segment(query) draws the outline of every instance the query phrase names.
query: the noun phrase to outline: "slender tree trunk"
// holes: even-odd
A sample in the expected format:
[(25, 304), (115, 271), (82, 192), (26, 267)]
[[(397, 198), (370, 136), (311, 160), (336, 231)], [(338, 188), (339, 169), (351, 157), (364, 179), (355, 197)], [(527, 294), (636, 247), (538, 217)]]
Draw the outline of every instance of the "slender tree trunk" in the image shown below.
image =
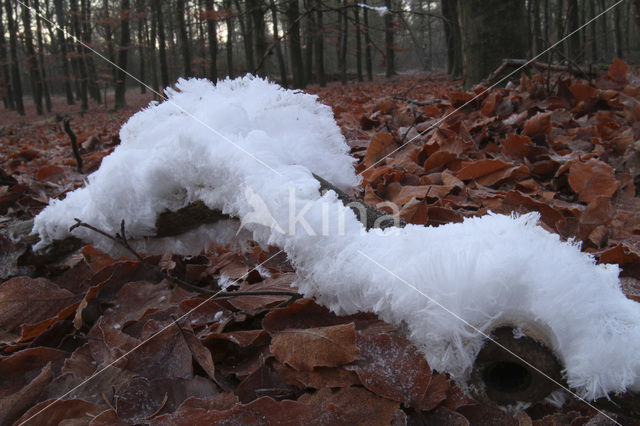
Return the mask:
[[(315, 35), (314, 33), (316, 28), (314, 15), (310, 12), (305, 20), (305, 55), (304, 67), (305, 71), (305, 85), (313, 83), (313, 47), (315, 43)], [(305, 0), (305, 8), (310, 8), (310, 0)]]
[(342, 44), (340, 52), (340, 60), (341, 82), (342, 85), (346, 85), (347, 81), (347, 60), (348, 38), (348, 20), (346, 8), (347, 6), (347, 0), (343, 0), (342, 20), (343, 24), (342, 29)]
[(149, 62), (149, 67), (151, 71), (152, 85), (154, 92), (154, 99), (158, 100), (158, 94), (160, 90), (159, 85), (159, 81), (156, 57), (156, 48), (157, 32), (155, 12), (151, 9), (151, 17), (150, 21), (145, 20), (145, 30), (148, 36), (147, 51), (148, 54), (147, 59)]
[(17, 24), (13, 16), (12, 0), (5, 0), (4, 4), (7, 17), (7, 23), (9, 34), (9, 48), (11, 59), (11, 79), (16, 111), (20, 115), (25, 115), (22, 90), (22, 86), (18, 61), (17, 48)]
[(29, 0), (24, 0), (25, 4), (22, 7), (22, 14), (26, 60), (29, 72), (33, 99), (38, 116), (43, 114), (42, 95), (42, 83), (41, 76), (39, 71), (37, 57), (33, 41), (33, 35), (31, 27), (30, 7)]
[[(245, 67), (248, 72), (252, 72), (255, 68), (253, 49), (253, 40), (252, 27), (248, 11), (243, 12), (242, 7), (239, 0), (235, 0), (236, 7), (238, 11), (239, 16), (237, 17), (240, 28), (240, 32), (243, 40), (245, 57)], [(249, 0), (245, 0), (245, 6), (247, 9), (250, 7)]]
[[(565, 27), (564, 12), (565, 12), (563, 0), (558, 0), (557, 4), (556, 31), (557, 31), (556, 42), (560, 40), (564, 37), (565, 31)], [(562, 51), (566, 45), (566, 43), (562, 43), (558, 48), (558, 58), (561, 62), (565, 59), (564, 54), (563, 56)]]
[[(281, 79), (281, 83), (284, 87), (288, 86), (287, 70), (279, 38), (278, 23), (277, 11), (274, 0), (270, 0), (270, 6), (272, 14), (273, 28), (273, 35), (274, 43), (277, 43), (275, 48), (280, 72)], [(324, 76), (324, 68), (322, 71)]]
[(542, 36), (541, 21), (540, 4), (540, 0), (532, 0), (532, 14), (533, 26), (532, 49), (532, 53), (531, 57), (535, 57), (540, 50), (541, 52), (541, 42)]
[(144, 83), (146, 80), (145, 54), (144, 31), (144, 26), (146, 21), (146, 17), (144, 0), (136, 0), (137, 22), (137, 31), (139, 59), (140, 63), (139, 74), (139, 79), (141, 82), (139, 84), (140, 94), (146, 94), (146, 87)]
[(224, 0), (224, 6), (226, 10), (227, 16), (225, 20), (226, 24), (227, 36), (226, 47), (225, 45), (226, 53), (227, 69), (227, 73), (230, 78), (234, 78), (233, 57), (233, 39), (234, 35), (233, 26), (232, 5), (231, 0)]
[(361, 82), (363, 81), (362, 56), (361, 37), (360, 14), (360, 7), (356, 6), (353, 10), (354, 14), (355, 31), (356, 39), (356, 65), (358, 81)]
[(287, 4), (286, 13), (290, 27), (289, 35), (290, 45), (290, 51), (293, 79), (293, 84), (294, 88), (302, 89), (305, 86), (304, 81), (304, 73), (301, 46), (299, 17), (300, 17), (298, 2), (297, 0), (287, 0)]
[(618, 6), (614, 8), (615, 32), (615, 36), (616, 46), (615, 50), (617, 58), (623, 58), (623, 33), (624, 29), (622, 24), (622, 20), (621, 13), (622, 5), (618, 5)]
[(67, 45), (63, 29), (65, 26), (65, 21), (62, 6), (62, 0), (54, 0), (54, 5), (56, 17), (58, 23), (57, 36), (61, 54), (62, 68), (64, 83), (67, 104), (72, 105), (75, 103), (71, 86), (71, 76), (69, 70), (69, 64), (67, 56)]
[[(591, 42), (590, 40), (591, 48), (591, 62), (594, 63), (598, 61), (597, 36), (596, 31), (596, 27), (595, 22), (590, 25), (590, 30)], [(594, 18), (596, 14), (595, 4), (595, 0), (589, 0), (590, 20)]]
[(208, 42), (208, 35), (205, 39), (204, 21), (208, 20), (206, 16), (207, 14), (206, 7), (203, 0), (198, 0), (198, 12), (195, 17), (197, 24), (200, 47), (200, 55), (201, 59), (200, 70), (201, 68), (200, 76), (207, 76), (207, 56), (206, 54)]
[(183, 61), (184, 77), (189, 77), (193, 76), (191, 62), (191, 56), (190, 41), (187, 32), (185, 22), (185, 7), (184, 9), (185, 0), (177, 0), (176, 4), (177, 6), (177, 13), (178, 33), (180, 37), (181, 46)]
[(384, 15), (385, 41), (385, 55), (386, 73), (386, 77), (389, 78), (396, 74), (394, 60), (394, 39), (393, 20), (393, 16), (391, 12), (392, 8), (392, 0), (385, 0), (385, 5), (389, 11)]
[(461, 31), (459, 24), (458, 0), (442, 0), (442, 12), (444, 19), (444, 26), (447, 49), (447, 70), (448, 74), (455, 78), (462, 76), (462, 68), (463, 62), (462, 58)]
[(0, 4), (0, 61), (3, 83), (4, 94), (3, 99), (5, 108), (12, 110), (15, 110), (15, 104), (13, 96), (13, 91), (11, 83), (11, 77), (9, 68), (9, 64), (6, 52), (6, 45), (5, 30), (3, 22), (3, 8)]
[(78, 8), (77, 0), (70, 0), (70, 6), (73, 31), (74, 35), (76, 38), (76, 49), (78, 57), (77, 60), (77, 65), (79, 74), (80, 92), (81, 107), (82, 111), (86, 111), (88, 108), (88, 83), (86, 66), (85, 62), (84, 47), (77, 41), (82, 40), (82, 34), (80, 20), (80, 12)]
[(365, 62), (368, 81), (373, 81), (373, 73), (372, 58), (371, 47), (370, 30), (368, 18), (368, 9), (363, 7), (364, 37), (365, 35)]
[[(544, 0), (544, 43), (542, 47), (546, 49), (551, 45), (550, 34), (550, 28), (551, 22), (550, 15), (549, 0)], [(551, 62), (552, 57), (551, 52), (547, 52), (546, 57), (547, 62)]]
[(160, 66), (162, 87), (164, 89), (169, 86), (169, 77), (167, 61), (166, 48), (165, 26), (163, 20), (163, 14), (160, 0), (152, 0), (153, 2), (156, 20), (156, 25), (158, 36)]
[[(265, 11), (263, 8), (263, 4), (262, 0), (252, 0), (252, 12), (255, 40), (255, 51), (257, 63), (263, 62), (263, 59), (267, 51), (267, 45), (265, 31)], [(266, 60), (265, 62), (257, 73), (262, 76), (266, 76)]]
[[(326, 79), (324, 53), (324, 36), (323, 13), (319, 8), (316, 10), (314, 46), (316, 66), (317, 76), (317, 80), (320, 87), (326, 87)], [(317, 8), (320, 4), (320, 0), (315, 0), (315, 5)]]
[[(527, 32), (521, 30), (527, 26), (527, 9), (524, 0), (511, 0), (507, 2), (503, 0), (467, 0), (459, 2), (460, 25), (462, 30), (463, 72), (466, 89), (484, 79), (501, 64), (504, 58), (522, 58), (527, 54), (528, 46), (528, 37)], [(500, 45), (500, 50), (494, 47)]]
[[(568, 34), (571, 34), (579, 28), (579, 19), (578, 0), (568, 0)], [(580, 34), (576, 34), (569, 38), (569, 58), (576, 62), (581, 62), (581, 39)]]
[[(97, 73), (92, 54), (82, 45), (83, 54), (87, 69), (88, 79), (88, 88), (89, 94), (97, 103), (101, 103), (101, 97), (100, 88), (97, 82)], [(82, 0), (81, 5), (82, 31), (82, 39), (85, 44), (91, 46), (92, 42), (91, 13), (91, 0)]]
[[(607, 19), (607, 13), (600, 18), (602, 29), (602, 33), (601, 37), (603, 44), (603, 49), (601, 50), (603, 53), (603, 60), (608, 61), (611, 59), (609, 43), (609, 33)], [(606, 9), (606, 5), (605, 0), (600, 0), (600, 10), (603, 11)]]
[(209, 78), (214, 82), (218, 79), (217, 62), (217, 51), (218, 53), (217, 37), (216, 16), (214, 8), (213, 0), (205, 0), (207, 27), (210, 58)]
[(52, 105), (48, 82), (47, 82), (44, 52), (44, 45), (42, 31), (42, 22), (40, 15), (39, 0), (34, 1), (34, 7), (36, 14), (36, 31), (38, 50), (38, 65), (45, 103), (45, 105), (47, 112), (52, 112)]
[(120, 27), (120, 43), (118, 55), (118, 68), (116, 75), (115, 98), (115, 102), (114, 109), (126, 108), (126, 100), (125, 96), (126, 88), (126, 74), (124, 70), (127, 69), (128, 63), (128, 52), (130, 45), (129, 14), (130, 10), (130, 4), (129, 0), (121, 0), (121, 9), (120, 18), (121, 22)]
[[(115, 46), (113, 38), (113, 29), (111, 23), (111, 18), (109, 8), (109, 0), (104, 0), (104, 6), (105, 22), (104, 26), (105, 34), (105, 39), (107, 46), (107, 53), (109, 61), (114, 64), (116, 60), (115, 55)], [(113, 84), (115, 85), (116, 77), (116, 68), (112, 65), (110, 65), (109, 68), (111, 72), (111, 79)], [(105, 108), (107, 104), (107, 99), (105, 99)], [(105, 94), (106, 97), (106, 91)]]

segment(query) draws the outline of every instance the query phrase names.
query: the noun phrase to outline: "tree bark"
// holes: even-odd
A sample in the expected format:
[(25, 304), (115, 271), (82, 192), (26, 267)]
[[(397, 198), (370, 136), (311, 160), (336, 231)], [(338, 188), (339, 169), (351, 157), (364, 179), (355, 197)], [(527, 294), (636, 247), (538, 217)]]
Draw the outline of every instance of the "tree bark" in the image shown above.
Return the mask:
[(454, 78), (462, 76), (462, 59), (461, 30), (459, 24), (458, 4), (457, 0), (442, 0), (442, 12), (444, 20), (444, 26), (447, 49), (447, 73)]
[[(263, 58), (266, 54), (267, 50), (267, 45), (265, 31), (265, 21), (264, 17), (265, 11), (263, 8), (263, 4), (262, 0), (251, 0), (251, 15), (253, 20), (255, 43), (255, 56), (258, 63), (263, 62)], [(266, 76), (266, 67), (264, 65), (257, 71), (257, 75)], [(251, 71), (255, 71), (254, 67)]]
[[(287, 69), (282, 50), (280, 42), (280, 36), (279, 36), (277, 11), (274, 0), (270, 0), (270, 7), (272, 15), (273, 27), (273, 42), (276, 43), (275, 49), (280, 73), (281, 83), (282, 87), (288, 87)], [(324, 74), (324, 68), (323, 71)]]
[(169, 86), (169, 77), (167, 61), (166, 48), (165, 26), (164, 25), (163, 14), (160, 0), (152, 0), (154, 5), (153, 9), (155, 13), (157, 29), (160, 66), (162, 87), (164, 89)]
[[(327, 82), (326, 79), (325, 67), (324, 52), (324, 36), (323, 13), (319, 8), (316, 11), (315, 26), (316, 24), (314, 43), (315, 57), (318, 83), (320, 87), (326, 87)], [(317, 8), (320, 4), (320, 0), (316, 0), (315, 5)]]
[(124, 70), (126, 70), (128, 65), (128, 52), (130, 45), (129, 16), (130, 8), (130, 4), (129, 0), (121, 0), (121, 11), (120, 16), (121, 24), (120, 43), (118, 55), (118, 66), (119, 68), (116, 73), (115, 98), (114, 109), (121, 109), (127, 107), (125, 95), (126, 89), (126, 74)]
[(614, 8), (615, 32), (616, 47), (615, 51), (618, 58), (623, 58), (623, 34), (624, 28), (622, 22), (621, 12), (622, 5), (618, 5), (618, 6)]
[[(97, 82), (97, 74), (95, 64), (92, 55), (86, 47), (82, 46), (84, 57), (86, 63), (88, 79), (88, 86), (89, 96), (98, 103), (101, 103), (101, 97), (100, 88)], [(90, 47), (92, 43), (91, 12), (91, 0), (81, 0), (82, 41)]]
[(341, 84), (346, 86), (347, 80), (347, 60), (348, 38), (348, 32), (347, 5), (347, 0), (343, 0), (343, 9), (341, 13), (342, 17), (342, 35), (341, 39), (340, 60), (340, 64)]
[(13, 96), (13, 91), (11, 83), (11, 77), (9, 67), (9, 63), (6, 52), (6, 45), (5, 30), (3, 22), (3, 8), (0, 4), (0, 70), (2, 74), (2, 82), (4, 91), (3, 95), (4, 107), (15, 111), (15, 102)]
[(527, 32), (521, 30), (527, 26), (527, 11), (524, 0), (512, 0), (508, 2), (501, 0), (460, 0), (458, 4), (462, 34), (463, 72), (465, 87), (469, 87), (480, 82), (501, 64), (504, 58), (521, 58), (526, 57), (528, 46)]
[(19, 115), (25, 115), (23, 100), (22, 86), (19, 67), (17, 49), (17, 24), (13, 16), (12, 0), (5, 0), (4, 4), (7, 17), (7, 25), (9, 33), (9, 50), (11, 58), (11, 64), (10, 62), (12, 90), (15, 102), (16, 110)]
[(45, 106), (48, 113), (52, 111), (52, 105), (48, 81), (47, 83), (44, 50), (44, 45), (42, 31), (42, 21), (40, 17), (40, 13), (39, 0), (34, 1), (34, 9), (36, 13), (36, 30), (38, 49), (38, 64), (40, 72), (40, 77), (42, 82), (43, 94), (45, 102)]
[(298, 2), (297, 0), (287, 0), (287, 4), (286, 13), (290, 27), (289, 35), (290, 47), (290, 58), (292, 67), (293, 81), (294, 88), (300, 89), (304, 88), (304, 73), (301, 46), (299, 17), (300, 17)]
[(231, 0), (224, 0), (224, 6), (226, 10), (227, 16), (225, 20), (226, 24), (227, 33), (226, 50), (227, 73), (230, 78), (234, 78), (233, 57), (233, 38), (234, 34), (233, 27), (232, 5)]
[[(601, 51), (603, 54), (603, 59), (608, 62), (611, 59), (609, 43), (609, 32), (608, 28), (607, 15), (605, 14), (600, 18), (602, 29), (602, 36), (601, 36), (603, 47)], [(603, 11), (606, 9), (606, 4), (605, 0), (600, 0), (600, 10)]]
[[(316, 27), (315, 22), (315, 18), (312, 13), (308, 13), (304, 22), (304, 39), (305, 39), (303, 51), (304, 51), (304, 75), (305, 85), (312, 84), (314, 80), (313, 77), (313, 47), (315, 44), (315, 31)], [(311, 8), (310, 4), (310, 0), (305, 0), (304, 5), (307, 12)]]
[[(579, 13), (577, 0), (568, 0), (568, 34), (571, 34), (579, 28)], [(581, 46), (581, 39), (580, 34), (575, 34), (569, 38), (569, 58), (576, 63), (581, 62), (582, 57)]]
[(43, 90), (41, 76), (38, 65), (37, 57), (34, 45), (33, 34), (31, 27), (30, 4), (29, 0), (24, 0), (25, 3), (22, 7), (22, 14), (24, 37), (24, 41), (27, 65), (29, 72), (33, 100), (36, 107), (36, 111), (38, 115), (43, 115), (42, 92)]
[(368, 18), (368, 8), (363, 8), (364, 35), (365, 41), (365, 63), (368, 81), (373, 81), (373, 67), (372, 60), (371, 45), (370, 30)]
[(209, 50), (210, 56), (209, 79), (215, 82), (218, 78), (217, 63), (217, 53), (218, 49), (217, 40), (217, 26), (213, 0), (205, 0), (207, 26)]
[(394, 40), (393, 17), (391, 12), (392, 8), (392, 0), (385, 0), (385, 5), (388, 10), (384, 17), (385, 45), (385, 55), (386, 73), (386, 77), (389, 78), (396, 74), (394, 60)]
[(361, 36), (360, 15), (360, 8), (356, 6), (353, 10), (354, 14), (354, 18), (356, 41), (356, 63), (357, 77), (359, 82), (363, 81), (362, 56)]
[(80, 12), (78, 8), (77, 0), (70, 0), (71, 18), (73, 33), (76, 39), (75, 44), (78, 57), (76, 60), (78, 74), (77, 78), (79, 82), (81, 110), (85, 112), (88, 108), (88, 83), (86, 66), (85, 62), (84, 47), (79, 42), (82, 38), (82, 34), (80, 20)]
[(177, 0), (176, 4), (177, 6), (177, 15), (178, 31), (180, 39), (183, 62), (184, 77), (189, 77), (193, 76), (191, 62), (191, 56), (190, 41), (188, 37), (185, 22), (185, 15), (184, 0)]
[(158, 94), (160, 91), (159, 84), (159, 80), (156, 57), (157, 24), (156, 21), (155, 12), (152, 7), (150, 21), (145, 21), (145, 29), (148, 35), (149, 42), (147, 46), (147, 59), (149, 62), (149, 67), (151, 71), (152, 85), (154, 92), (154, 99), (158, 101)]
[(145, 94), (147, 89), (144, 83), (146, 80), (145, 51), (144, 28), (146, 17), (144, 0), (136, 0), (137, 23), (137, 31), (138, 53), (140, 65), (138, 78), (140, 79), (139, 85), (140, 93)]

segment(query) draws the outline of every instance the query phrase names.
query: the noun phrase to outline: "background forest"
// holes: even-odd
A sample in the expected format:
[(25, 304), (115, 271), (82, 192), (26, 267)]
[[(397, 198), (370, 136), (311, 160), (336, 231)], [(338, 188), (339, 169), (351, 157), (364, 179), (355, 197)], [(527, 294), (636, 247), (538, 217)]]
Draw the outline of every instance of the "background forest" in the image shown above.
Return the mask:
[[(519, 59), (532, 58), (575, 30), (583, 23), (615, 4), (614, 0), (499, 0), (479, 1), (375, 0), (366, 4), (342, 0), (4, 0), (0, 13), (0, 79), (4, 107), (24, 115), (24, 97), (32, 97), (38, 114), (52, 110), (51, 96), (64, 95), (68, 104), (77, 103), (85, 111), (90, 99), (101, 104), (110, 90), (115, 90), (115, 102), (109, 108), (120, 108), (126, 104), (125, 88), (138, 85), (142, 94), (148, 89), (108, 62), (116, 63), (156, 91), (171, 84), (179, 77), (195, 76), (216, 79), (250, 73), (267, 76), (285, 86), (303, 88), (310, 84), (326, 85), (327, 81), (372, 80), (374, 75), (446, 71), (454, 77), (464, 76), (467, 85), (479, 82), (505, 58)], [(591, 66), (582, 64), (608, 63), (615, 57), (636, 61), (640, 47), (640, 40), (637, 36), (640, 0), (628, 0), (539, 59), (547, 62), (564, 63), (584, 72)]]

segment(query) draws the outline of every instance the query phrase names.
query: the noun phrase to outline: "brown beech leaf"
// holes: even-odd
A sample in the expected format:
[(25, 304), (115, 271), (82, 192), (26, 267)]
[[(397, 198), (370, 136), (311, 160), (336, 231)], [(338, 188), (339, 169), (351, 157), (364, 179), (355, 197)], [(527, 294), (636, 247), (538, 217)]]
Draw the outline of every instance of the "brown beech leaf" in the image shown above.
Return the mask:
[(28, 425), (57, 426), (63, 424), (74, 424), (70, 422), (77, 424), (86, 424), (93, 418), (104, 410), (107, 406), (94, 404), (80, 399), (57, 400), (51, 399), (39, 403), (32, 407), (19, 418), (15, 423), (19, 424), (29, 419)]
[(79, 297), (75, 296), (70, 292), (61, 288), (54, 283), (44, 278), (33, 279), (28, 277), (17, 277), (4, 282), (0, 286), (0, 340), (6, 341), (25, 340), (35, 337), (47, 329), (50, 325), (71, 315), (75, 309)]
[(525, 157), (529, 154), (534, 145), (529, 137), (524, 135), (513, 134), (509, 134), (506, 139), (502, 141), (502, 148), (501, 152), (505, 155), (515, 160), (523, 161)]
[(610, 79), (616, 82), (623, 83), (627, 83), (627, 74), (629, 70), (628, 65), (623, 61), (617, 58), (615, 58), (609, 68), (607, 75)]
[(448, 408), (443, 406), (439, 407), (432, 412), (424, 414), (424, 418), (427, 420), (427, 424), (438, 425), (465, 426), (469, 426), (470, 424), (468, 420), (461, 414), (451, 410)]
[(105, 316), (115, 324), (117, 324), (122, 328), (126, 327), (129, 323), (137, 321), (144, 317), (145, 314), (154, 312), (169, 307), (172, 294), (168, 287), (168, 282), (165, 281), (159, 284), (154, 284), (144, 281), (134, 281), (126, 284), (120, 289), (117, 295), (115, 307)]
[(13, 420), (33, 404), (53, 378), (59, 372), (67, 353), (56, 349), (39, 347), (31, 349), (26, 349), (4, 358), (0, 359), (0, 376), (2, 380), (0, 384), (0, 419)]
[(589, 203), (600, 197), (606, 197), (611, 198), (618, 188), (620, 183), (615, 177), (613, 168), (600, 160), (591, 159), (586, 162), (573, 162), (569, 169), (569, 183), (571, 187), (579, 196), (580, 201)]
[[(174, 324), (147, 341), (134, 351), (135, 356), (127, 357), (125, 369), (148, 378), (168, 377), (189, 378), (193, 377), (192, 354), (181, 332), (175, 324)], [(146, 324), (142, 339), (146, 339), (166, 326), (154, 320), (150, 320)]]
[(545, 113), (539, 113), (532, 117), (527, 120), (524, 125), (523, 134), (524, 135), (532, 137), (535, 137), (548, 134), (551, 129), (551, 119), (550, 121), (551, 113), (546, 111)]
[(515, 182), (529, 176), (530, 171), (528, 167), (524, 165), (521, 165), (499, 170), (484, 176), (478, 178), (476, 181), (482, 185), (489, 186), (499, 185), (506, 182)]
[(388, 154), (394, 150), (393, 137), (390, 133), (385, 132), (375, 133), (367, 149), (364, 159), (364, 163), (367, 167), (374, 164)]
[(361, 355), (359, 360), (345, 368), (355, 371), (364, 386), (373, 393), (392, 400), (401, 402), (406, 405), (420, 409), (424, 406), (431, 407), (428, 390), (432, 375), (430, 367), (422, 354), (405, 338), (400, 335), (397, 331), (390, 329), (385, 325), (378, 325), (374, 324), (357, 332), (356, 342)]
[(454, 160), (459, 157), (454, 153), (447, 151), (438, 151), (428, 156), (423, 165), (425, 171), (430, 171), (438, 168), (442, 166), (446, 166), (450, 161)]
[(337, 316), (324, 306), (319, 305), (312, 299), (299, 299), (284, 308), (279, 308), (274, 310), (265, 316), (262, 323), (263, 328), (272, 336), (285, 329), (303, 329), (319, 327), (324, 327), (352, 322), (358, 319), (369, 319), (373, 317), (369, 314), (361, 314), (349, 316)]
[(355, 360), (359, 357), (359, 351), (355, 344), (355, 328), (353, 323), (318, 328), (294, 329), (282, 330), (273, 336), (271, 341), (270, 350), (280, 362), (285, 363), (298, 370), (309, 371), (316, 367), (334, 367), (348, 363)]
[(345, 418), (333, 407), (329, 407), (325, 410), (317, 406), (302, 403), (295, 401), (277, 401), (269, 397), (262, 397), (245, 405), (237, 404), (230, 409), (222, 411), (198, 409), (190, 411), (188, 417), (168, 416), (163, 416), (151, 421), (152, 425), (173, 426), (208, 426), (214, 424), (245, 425), (261, 424), (270, 425), (288, 425), (317, 424), (346, 425)]
[(382, 398), (360, 387), (345, 387), (336, 389), (324, 388), (312, 394), (304, 394), (297, 401), (327, 409), (330, 407), (337, 407), (346, 418), (348, 424), (365, 426), (375, 425), (386, 426), (391, 424), (396, 412), (399, 408), (399, 403)]
[(124, 422), (133, 423), (138, 423), (143, 421), (156, 412), (164, 405), (166, 392), (162, 389), (152, 385), (151, 381), (147, 378), (138, 376), (133, 378), (127, 383), (124, 384), (117, 390), (115, 398), (115, 407), (118, 418)]
[(469, 180), (488, 175), (497, 171), (510, 167), (512, 164), (499, 160), (484, 159), (486, 160), (481, 160), (475, 161), (463, 167), (456, 175), (457, 178), (463, 180)]
[(341, 367), (317, 367), (310, 371), (298, 371), (284, 364), (274, 363), (273, 366), (283, 380), (288, 383), (299, 388), (312, 388), (319, 389), (327, 387), (333, 388), (342, 387), (346, 387), (360, 384), (360, 380), (356, 374)]
[(273, 359), (267, 359), (259, 368), (244, 379), (236, 388), (235, 393), (242, 403), (247, 403), (264, 396), (268, 396), (279, 399), (295, 399), (297, 388), (286, 381), (281, 377), (278, 371), (274, 366), (277, 362)]

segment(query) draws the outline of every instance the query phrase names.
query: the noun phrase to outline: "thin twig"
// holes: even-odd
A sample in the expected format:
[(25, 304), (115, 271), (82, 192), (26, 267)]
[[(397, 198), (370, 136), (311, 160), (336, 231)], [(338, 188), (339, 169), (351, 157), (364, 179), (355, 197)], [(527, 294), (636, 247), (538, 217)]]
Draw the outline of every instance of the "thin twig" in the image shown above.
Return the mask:
[(81, 156), (79, 150), (77, 142), (77, 138), (70, 125), (71, 117), (70, 119), (68, 116), (63, 119), (63, 126), (65, 131), (69, 137), (71, 142), (73, 153), (77, 163), (77, 169), (79, 173), (83, 173), (83, 161)]
[(426, 101), (420, 101), (400, 96), (393, 96), (393, 99), (404, 101), (418, 106), (427, 106), (440, 103), (444, 101), (443, 100), (438, 98)]

